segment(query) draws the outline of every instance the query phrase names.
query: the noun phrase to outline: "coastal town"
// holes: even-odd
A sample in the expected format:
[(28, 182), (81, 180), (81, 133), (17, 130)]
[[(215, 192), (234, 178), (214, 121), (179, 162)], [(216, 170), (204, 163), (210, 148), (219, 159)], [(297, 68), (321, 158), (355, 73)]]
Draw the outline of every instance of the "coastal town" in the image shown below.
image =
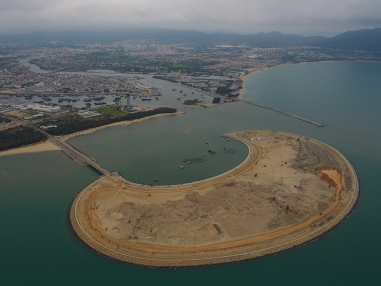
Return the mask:
[(0, 5), (0, 170), (1, 283), (6, 286), (33, 285), (75, 286), (146, 285), (214, 286), (219, 285), (380, 285), (381, 181), (381, 111), (381, 0), (328, 1), (278, 0), (197, 1), (111, 0), (3, 0)]
[[(297, 45), (269, 47), (257, 47), (245, 44), (239, 45), (217, 44), (200, 45), (188, 44), (164, 44), (149, 40), (127, 40), (110, 43), (69, 44), (50, 42), (42, 46), (7, 43), (2, 43), (0, 47), (0, 112), (2, 116), (0, 122), (0, 130), (10, 132), (21, 124), (16, 119), (26, 120), (38, 126), (45, 126), (52, 123), (49, 119), (71, 116), (90, 117), (102, 115), (107, 116), (123, 116), (133, 111), (125, 109), (128, 97), (135, 111), (144, 110), (161, 106), (162, 98), (166, 99), (166, 106), (175, 108), (179, 104), (207, 107), (211, 104), (219, 104), (228, 103), (240, 99), (245, 90), (244, 83), (251, 74), (269, 68), (289, 64), (338, 60), (371, 60), (378, 59), (378, 55), (371, 53), (347, 51)], [(165, 83), (171, 84), (171, 89), (164, 94), (160, 87)]]

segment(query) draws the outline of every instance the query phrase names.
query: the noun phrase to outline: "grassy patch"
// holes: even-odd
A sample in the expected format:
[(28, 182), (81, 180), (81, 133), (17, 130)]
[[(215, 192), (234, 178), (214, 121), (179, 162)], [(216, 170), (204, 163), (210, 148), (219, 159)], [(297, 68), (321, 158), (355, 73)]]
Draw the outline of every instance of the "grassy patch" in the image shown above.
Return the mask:
[(198, 100), (198, 99), (194, 99), (190, 100), (185, 100), (183, 104), (186, 105), (196, 105), (196, 104), (201, 102), (203, 102)]
[(120, 116), (125, 115), (128, 113), (121, 110), (122, 106), (120, 105), (116, 105), (112, 106), (107, 106), (96, 110), (103, 115), (113, 115)]

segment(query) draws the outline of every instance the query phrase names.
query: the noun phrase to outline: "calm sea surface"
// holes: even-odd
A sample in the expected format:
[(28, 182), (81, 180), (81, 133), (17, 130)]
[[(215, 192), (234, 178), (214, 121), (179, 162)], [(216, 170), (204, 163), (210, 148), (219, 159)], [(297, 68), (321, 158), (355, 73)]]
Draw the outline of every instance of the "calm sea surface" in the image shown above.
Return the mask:
[[(381, 189), (381, 64), (356, 62), (330, 62), (287, 66), (266, 70), (251, 77), (245, 85), (247, 92), (243, 99), (274, 107), (325, 124), (324, 129), (268, 110), (245, 104), (228, 104), (209, 109), (178, 107), (177, 95), (169, 92), (175, 85), (157, 80), (163, 91), (163, 100), (185, 112), (185, 114), (151, 119), (125, 127), (108, 128), (93, 134), (75, 138), (70, 141), (75, 147), (93, 157), (108, 170), (120, 172), (124, 177), (134, 182), (152, 184), (176, 184), (199, 180), (225, 172), (237, 165), (247, 156), (246, 147), (241, 143), (219, 137), (225, 133), (251, 129), (275, 130), (300, 134), (326, 142), (341, 151), (352, 163), (358, 172), (361, 183), (361, 199), (355, 211), (337, 228), (322, 238), (306, 245), (280, 254), (255, 260), (211, 267), (176, 269), (153, 269), (121, 263), (105, 257), (89, 249), (79, 242), (68, 226), (67, 213), (73, 198), (81, 189), (99, 176), (90, 167), (80, 167), (60, 152), (50, 152), (0, 157), (0, 217), (1, 243), (0, 280), (2, 285), (284, 285), (379, 285), (381, 278)], [(202, 157), (206, 159), (205, 163), (185, 164), (180, 160), (193, 157)], [(223, 148), (233, 148), (238, 151), (233, 156), (223, 153)], [(207, 149), (216, 150), (216, 155), (209, 155)]]

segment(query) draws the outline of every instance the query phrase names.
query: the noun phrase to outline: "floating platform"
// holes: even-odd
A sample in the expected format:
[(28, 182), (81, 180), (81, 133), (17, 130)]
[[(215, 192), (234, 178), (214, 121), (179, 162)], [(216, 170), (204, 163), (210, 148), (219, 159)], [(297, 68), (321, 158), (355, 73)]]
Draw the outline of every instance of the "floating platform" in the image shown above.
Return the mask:
[(224, 148), (223, 152), (227, 154), (236, 154), (238, 151), (236, 149), (230, 148)]
[(207, 160), (200, 157), (197, 157), (195, 158), (184, 159), (180, 162), (184, 162), (189, 164), (198, 163), (204, 162)]

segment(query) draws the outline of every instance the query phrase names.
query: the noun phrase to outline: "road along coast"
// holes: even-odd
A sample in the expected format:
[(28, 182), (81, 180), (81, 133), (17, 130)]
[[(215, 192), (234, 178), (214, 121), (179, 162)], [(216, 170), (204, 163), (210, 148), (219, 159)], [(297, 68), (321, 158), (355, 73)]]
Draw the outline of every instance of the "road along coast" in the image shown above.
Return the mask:
[(116, 173), (109, 176), (103, 176), (83, 189), (73, 201), (70, 211), (70, 220), (73, 228), (81, 240), (97, 251), (113, 258), (126, 262), (155, 267), (174, 267), (218, 264), (251, 259), (283, 251), (316, 239), (336, 226), (353, 210), (359, 196), (359, 185), (357, 176), (351, 164), (340, 152), (321, 142), (308, 138), (292, 134), (269, 131), (244, 131), (231, 133), (225, 136), (244, 142), (249, 149), (249, 154), (243, 163), (232, 170), (216, 177), (197, 182), (172, 186), (146, 186), (129, 182)]

